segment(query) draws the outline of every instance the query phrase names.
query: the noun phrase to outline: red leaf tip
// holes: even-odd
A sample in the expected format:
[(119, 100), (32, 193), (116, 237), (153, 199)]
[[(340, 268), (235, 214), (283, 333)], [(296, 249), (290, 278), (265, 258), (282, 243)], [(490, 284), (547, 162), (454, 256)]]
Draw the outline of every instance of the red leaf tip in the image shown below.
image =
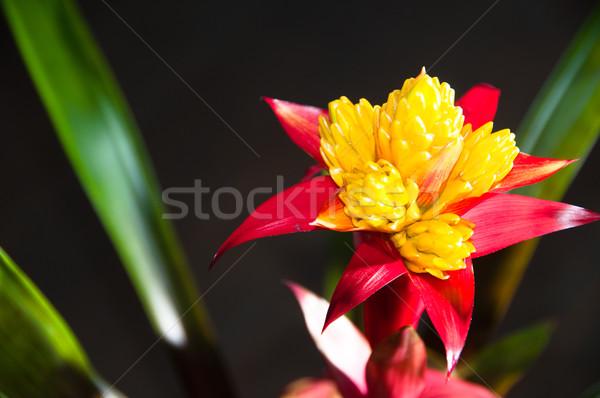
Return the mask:
[(499, 96), (501, 92), (502, 91), (498, 88), (488, 83), (482, 82), (478, 84), (477, 85), (477, 86), (490, 90)]
[(263, 97), (264, 101), (269, 105), (277, 117), (286, 132), (293, 142), (305, 151), (324, 167), (327, 167), (322, 158), (320, 152), (320, 135), (318, 129), (320, 116), (328, 116), (327, 110), (268, 97)]
[(282, 279), (281, 283), (282, 282), (285, 285), (291, 290), (294, 295), (298, 296), (302, 291), (303, 290), (301, 286), (294, 282), (287, 279)]
[(446, 382), (448, 382), (452, 372), (457, 364), (460, 357), (460, 354), (462, 350), (457, 352), (458, 351), (452, 350), (447, 350), (447, 365)]
[(219, 253), (216, 253), (213, 257), (213, 258), (210, 263), (208, 269), (211, 270), (214, 266), (220, 257)]
[(331, 308), (331, 304), (327, 313), (326, 319), (323, 327), (321, 331), (321, 334), (323, 334), (331, 323), (333, 323), (337, 318), (336, 319), (332, 319), (330, 315)]

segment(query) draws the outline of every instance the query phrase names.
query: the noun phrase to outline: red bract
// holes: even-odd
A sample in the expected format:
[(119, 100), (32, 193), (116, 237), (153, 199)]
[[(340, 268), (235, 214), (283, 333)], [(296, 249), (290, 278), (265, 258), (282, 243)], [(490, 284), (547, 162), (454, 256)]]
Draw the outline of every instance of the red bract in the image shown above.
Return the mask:
[[(388, 235), (370, 227), (358, 227), (346, 213), (345, 205), (339, 197), (340, 189), (330, 176), (322, 176), (304, 181), (274, 196), (256, 209), (219, 249), (213, 263), (229, 248), (255, 238), (326, 228), (339, 231), (361, 231), (362, 241), (335, 290), (325, 322), (325, 327), (366, 299), (365, 317), (385, 317), (389, 322), (366, 330), (368, 339), (374, 344), (400, 327), (416, 323), (424, 307), (445, 345), (449, 372), (453, 369), (463, 348), (471, 321), (474, 296), (474, 280), (471, 258), (482, 256), (527, 239), (598, 220), (600, 215), (576, 206), (503, 193), (510, 189), (539, 182), (573, 161), (541, 158), (519, 153), (510, 171), (484, 194), (451, 202), (444, 208), (444, 213), (452, 213), (474, 224), (471, 241), (476, 251), (464, 259), (464, 269), (445, 271), (446, 280), (424, 273), (417, 273), (410, 270)], [(325, 110), (273, 99), (266, 99), (289, 136), (321, 165), (325, 164), (319, 149), (319, 116), (328, 117)], [(414, 170), (421, 191), (416, 202), (426, 208), (432, 200), (428, 192), (439, 195), (462, 146), (456, 145), (438, 152), (431, 171)], [(476, 127), (492, 120), (497, 106), (499, 91), (488, 85), (477, 85), (456, 102), (464, 111), (465, 121)], [(384, 301), (377, 292), (387, 284), (402, 305), (398, 306), (389, 302), (390, 293)], [(386, 314), (382, 302), (396, 309)], [(314, 175), (316, 168), (309, 172)]]
[[(346, 398), (471, 398), (484, 398), (497, 397), (492, 392), (478, 385), (452, 378), (448, 379), (444, 373), (426, 367), (426, 350), (424, 344), (411, 326), (407, 326), (386, 337), (372, 349), (366, 339), (346, 317), (342, 317), (323, 333), (319, 330), (327, 311), (328, 305), (327, 301), (298, 285), (291, 282), (287, 284), (293, 292), (301, 307), (309, 333), (321, 353), (325, 358), (330, 377), (334, 381), (338, 391)], [(317, 380), (313, 383), (306, 383), (300, 388), (296, 387), (283, 396), (290, 398), (305, 397), (306, 390), (324, 392), (319, 396), (323, 398), (336, 396), (337, 392), (323, 380)]]

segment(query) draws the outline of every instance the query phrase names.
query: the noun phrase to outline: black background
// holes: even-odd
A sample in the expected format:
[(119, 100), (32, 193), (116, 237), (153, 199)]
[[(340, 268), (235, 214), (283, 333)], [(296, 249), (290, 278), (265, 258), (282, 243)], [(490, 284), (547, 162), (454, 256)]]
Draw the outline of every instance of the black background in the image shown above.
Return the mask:
[[(258, 97), (264, 95), (322, 107), (342, 94), (356, 100), (362, 96), (378, 104), (407, 78), (440, 60), (428, 72), (451, 84), (459, 96), (471, 86), (484, 81), (503, 89), (495, 127), (516, 129), (543, 82), (592, 7), (592, 2), (500, 0), (453, 48), (447, 51), (493, 3), (452, 1), (352, 3), (273, 2), (269, 3), (108, 1), (114, 9), (261, 156), (257, 157), (100, 0), (81, 1), (81, 6), (128, 99), (142, 131), (163, 187), (190, 187), (196, 178), (213, 191), (220, 187), (235, 187), (245, 194), (257, 186), (274, 187), (279, 174), (290, 187), (312, 161), (286, 137), (272, 113)], [(99, 372), (109, 381), (115, 381), (155, 340), (123, 268), (69, 166), (4, 23), (0, 35), (3, 58), (0, 77), (0, 126), (2, 137), (0, 215), (0, 244), (33, 279), (72, 326)], [(213, 253), (242, 220), (200, 220), (190, 216), (175, 223), (201, 288), (209, 291), (206, 297), (234, 380), (243, 397), (275, 397), (289, 380), (318, 373), (323, 363), (307, 335), (297, 306), (280, 279), (289, 278), (318, 291), (331, 232), (320, 232), (262, 240), (213, 288), (213, 284), (250, 246), (233, 249), (211, 273), (206, 270)], [(545, 237), (499, 334), (551, 316), (560, 325), (548, 349), (510, 397), (574, 397), (600, 378), (600, 317), (600, 262), (598, 252), (600, 223)], [(164, 349), (159, 345), (140, 361), (117, 386), (132, 397), (178, 397), (184, 395)], [(596, 148), (564, 200), (599, 212), (597, 171), (600, 154)], [(222, 209), (231, 212), (233, 203), (223, 202)], [(205, 211), (209, 211), (210, 195), (205, 195)], [(191, 195), (181, 198), (192, 206)]]

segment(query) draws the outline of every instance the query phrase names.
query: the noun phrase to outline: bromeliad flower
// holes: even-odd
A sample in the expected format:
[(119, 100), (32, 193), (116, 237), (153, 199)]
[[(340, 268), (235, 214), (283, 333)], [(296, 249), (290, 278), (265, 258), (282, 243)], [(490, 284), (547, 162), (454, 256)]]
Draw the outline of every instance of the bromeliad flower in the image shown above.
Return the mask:
[(293, 383), (289, 387), (283, 398), (316, 398), (354, 397), (383, 398), (489, 398), (498, 396), (479, 385), (453, 378), (447, 379), (444, 373), (426, 367), (426, 347), (411, 326), (407, 326), (387, 337), (371, 349), (368, 341), (346, 317), (342, 317), (321, 335), (321, 325), (327, 312), (328, 302), (313, 293), (294, 283), (288, 283), (302, 309), (308, 331), (320, 352), (325, 358), (330, 377), (309, 382)]
[[(366, 335), (373, 344), (403, 326), (416, 323), (425, 308), (445, 345), (449, 372), (453, 369), (463, 348), (471, 320), (474, 295), (474, 278), (471, 260), (524, 240), (597, 220), (600, 215), (581, 208), (561, 203), (503, 193), (511, 189), (541, 181), (572, 161), (540, 158), (520, 153), (509, 130), (493, 131), (493, 120), (500, 91), (484, 83), (474, 87), (455, 103), (454, 90), (423, 72), (419, 76), (407, 80), (401, 90), (393, 91), (382, 106), (373, 106), (363, 98), (355, 105), (344, 96), (330, 103), (328, 111), (274, 99), (266, 99), (291, 139), (307, 152), (329, 172), (328, 176), (307, 177), (300, 183), (278, 194), (256, 209), (219, 249), (214, 262), (228, 249), (251, 239), (294, 232), (328, 229), (340, 231), (361, 231), (357, 250), (335, 289), (324, 327), (367, 299), (364, 317), (386, 316), (388, 326), (367, 328)], [(394, 288), (407, 311), (388, 311), (389, 301), (378, 299), (377, 291), (388, 284)]]

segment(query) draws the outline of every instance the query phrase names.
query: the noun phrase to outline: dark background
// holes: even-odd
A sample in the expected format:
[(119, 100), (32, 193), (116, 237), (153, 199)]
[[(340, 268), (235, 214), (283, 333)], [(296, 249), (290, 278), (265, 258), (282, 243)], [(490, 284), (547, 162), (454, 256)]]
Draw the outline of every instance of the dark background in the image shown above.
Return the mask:
[[(252, 3), (109, 1), (114, 10), (236, 130), (261, 157), (255, 155), (99, 0), (81, 1), (80, 5), (117, 76), (138, 121), (163, 187), (191, 187), (196, 178), (212, 190), (232, 186), (246, 194), (256, 186), (274, 187), (279, 174), (290, 187), (312, 161), (288, 139), (260, 96), (265, 95), (323, 107), (341, 95), (382, 104), (390, 91), (425, 66), (430, 66), (494, 3), (453, 1), (352, 3), (261, 2)], [(69, 166), (4, 23), (0, 35), (3, 58), (0, 77), (0, 125), (3, 151), (0, 157), (0, 243), (39, 286), (72, 326), (99, 372), (112, 383), (156, 340), (122, 266)], [(234, 380), (244, 397), (275, 397), (289, 380), (318, 373), (323, 362), (306, 334), (300, 311), (280, 281), (286, 277), (318, 291), (332, 233), (322, 232), (261, 240), (206, 296)], [(560, 324), (548, 349), (510, 397), (575, 397), (600, 378), (600, 290), (600, 257), (598, 253), (600, 223), (546, 236), (499, 334), (551, 316)], [(459, 96), (474, 84), (484, 81), (503, 89), (495, 126), (515, 129), (567, 44), (593, 6), (593, 2), (501, 0), (428, 72), (451, 84)], [(199, 220), (191, 215), (175, 223), (200, 286), (206, 291), (251, 245), (233, 249), (211, 273), (206, 270), (213, 253), (242, 220)], [(124, 377), (117, 387), (132, 397), (179, 397), (184, 395), (164, 349), (158, 345)], [(566, 196), (565, 201), (599, 211), (598, 171), (600, 152), (596, 149)], [(206, 212), (211, 195), (204, 196)], [(191, 195), (181, 198), (192, 206)]]

